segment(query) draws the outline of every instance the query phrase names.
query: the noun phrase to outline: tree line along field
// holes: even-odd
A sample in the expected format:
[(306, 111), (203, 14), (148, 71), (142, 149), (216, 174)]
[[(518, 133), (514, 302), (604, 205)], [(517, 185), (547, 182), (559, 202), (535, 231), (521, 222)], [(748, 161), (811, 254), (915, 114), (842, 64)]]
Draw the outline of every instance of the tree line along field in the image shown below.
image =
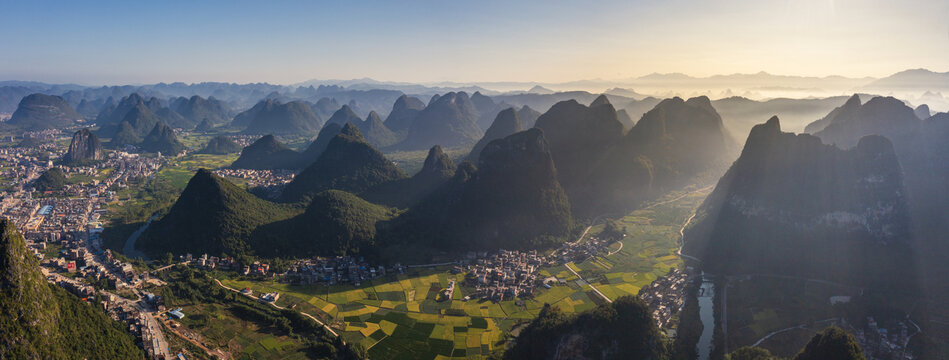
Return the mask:
[[(448, 267), (407, 269), (404, 274), (392, 274), (362, 283), (360, 287), (349, 285), (291, 285), (270, 279), (264, 280), (250, 278), (220, 279), (224, 285), (237, 289), (250, 288), (256, 293), (278, 292), (282, 295), (276, 303), (281, 306), (296, 305), (295, 309), (321, 318), (336, 329), (346, 342), (362, 349), (373, 359), (436, 358), (478, 359), (504, 350), (512, 329), (535, 318), (545, 303), (555, 305), (568, 314), (591, 309), (604, 301), (564, 266), (573, 266), (581, 275), (594, 274), (596, 278), (587, 278), (610, 299), (626, 295), (636, 295), (641, 288), (674, 268), (682, 268), (682, 262), (676, 255), (681, 227), (708, 192), (688, 189), (681, 198), (646, 209), (637, 210), (617, 220), (627, 230), (620, 251), (618, 243), (610, 246), (611, 255), (604, 254), (580, 263), (545, 267), (538, 271), (541, 278), (554, 276), (559, 280), (549, 289), (538, 287), (533, 298), (522, 298), (497, 302), (473, 300), (461, 301), (474, 290), (464, 284), (464, 274), (451, 274)], [(437, 295), (451, 280), (457, 283), (456, 289), (450, 301), (436, 301)], [(588, 233), (595, 234), (602, 230), (603, 225), (596, 225)]]

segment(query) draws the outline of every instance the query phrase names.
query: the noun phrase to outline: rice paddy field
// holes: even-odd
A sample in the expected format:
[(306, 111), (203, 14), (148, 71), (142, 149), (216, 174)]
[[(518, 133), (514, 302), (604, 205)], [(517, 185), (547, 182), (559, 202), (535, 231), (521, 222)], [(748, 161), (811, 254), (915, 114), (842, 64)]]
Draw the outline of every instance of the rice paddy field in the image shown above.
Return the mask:
[[(372, 359), (479, 359), (504, 350), (513, 328), (534, 318), (545, 304), (552, 304), (571, 314), (590, 309), (605, 301), (591, 290), (591, 286), (580, 279), (565, 266), (571, 266), (578, 272), (593, 270), (602, 275), (591, 284), (611, 299), (627, 295), (636, 295), (640, 288), (683, 264), (676, 254), (680, 228), (711, 189), (699, 191), (693, 188), (669, 196), (666, 203), (635, 211), (617, 220), (625, 227), (627, 236), (621, 241), (610, 246), (609, 252), (578, 264), (557, 265), (538, 270), (541, 277), (555, 277), (558, 281), (549, 289), (538, 287), (533, 297), (495, 302), (462, 299), (473, 290), (464, 285), (464, 273), (452, 274), (448, 268), (414, 268), (397, 275), (392, 274), (362, 283), (359, 287), (348, 285), (325, 286), (319, 285), (292, 285), (276, 281), (221, 279), (224, 285), (237, 289), (250, 288), (256, 293), (278, 291), (281, 295), (278, 305), (289, 306), (322, 319), (333, 327), (347, 343), (362, 348)], [(451, 300), (437, 301), (437, 294), (453, 280), (457, 285)], [(597, 225), (588, 233), (595, 234), (602, 230), (602, 225)]]
[[(180, 158), (172, 159), (170, 166), (165, 166), (156, 174), (156, 178), (169, 180), (174, 187), (183, 190), (189, 180), (200, 168), (215, 169), (228, 166), (239, 157), (239, 153), (224, 155), (196, 154), (191, 153)], [(235, 179), (228, 179), (233, 181)]]

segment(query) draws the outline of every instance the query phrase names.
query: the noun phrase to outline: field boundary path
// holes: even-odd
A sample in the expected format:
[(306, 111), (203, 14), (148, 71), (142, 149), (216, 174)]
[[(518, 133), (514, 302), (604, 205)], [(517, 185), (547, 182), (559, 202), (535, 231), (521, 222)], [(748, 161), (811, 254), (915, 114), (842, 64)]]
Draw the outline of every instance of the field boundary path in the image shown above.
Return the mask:
[[(310, 314), (300, 311), (296, 311), (301, 314), (313, 320), (317, 323), (323, 327), (328, 331), (335, 337), (339, 337), (338, 333), (337, 333), (329, 326), (319, 319)], [(252, 295), (242, 293), (238, 290), (227, 286), (223, 284), (217, 278), (212, 278), (218, 285), (226, 289), (243, 295), (256, 300)], [(268, 303), (275, 308), (283, 310), (288, 310), (287, 308), (279, 306), (274, 302)]]
[[(573, 270), (572, 267), (565, 264), (564, 268), (565, 267), (571, 272), (575, 275), (581, 280), (589, 285), (594, 292), (604, 299), (609, 303), (610, 303), (614, 302), (608, 297), (601, 292), (590, 282), (582, 278), (579, 273)], [(571, 262), (567, 264), (574, 264)], [(576, 266), (575, 263), (574, 266)]]

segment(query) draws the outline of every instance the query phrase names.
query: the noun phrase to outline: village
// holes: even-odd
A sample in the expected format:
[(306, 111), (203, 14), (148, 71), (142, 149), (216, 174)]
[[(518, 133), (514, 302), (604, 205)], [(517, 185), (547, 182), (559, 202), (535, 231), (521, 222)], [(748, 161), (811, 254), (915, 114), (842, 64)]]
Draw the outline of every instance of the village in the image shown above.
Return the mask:
[(561, 264), (565, 264), (571, 262), (580, 263), (588, 259), (596, 257), (599, 253), (604, 252), (610, 245), (617, 240), (604, 237), (592, 236), (586, 241), (569, 242), (565, 243), (559, 248), (553, 252), (553, 256)]
[(501, 249), (498, 253), (469, 260), (471, 264), (467, 266), (466, 283), (474, 288), (474, 293), (465, 296), (464, 300), (477, 299), (485, 299), (497, 302), (522, 296), (532, 296), (535, 288), (538, 284), (537, 270), (547, 264), (546, 257), (539, 255), (535, 249), (527, 252), (515, 251), (509, 251)]
[(239, 169), (222, 168), (212, 171), (217, 175), (222, 177), (243, 179), (247, 180), (246, 186), (249, 188), (257, 188), (272, 192), (280, 189), (294, 179), (294, 172), (290, 170), (279, 169), (269, 170)]
[(666, 276), (660, 277), (645, 287), (641, 288), (638, 295), (649, 307), (652, 312), (653, 318), (660, 329), (667, 327), (675, 314), (682, 309), (685, 301), (685, 289), (689, 279), (689, 275), (685, 272), (678, 269), (672, 269)]

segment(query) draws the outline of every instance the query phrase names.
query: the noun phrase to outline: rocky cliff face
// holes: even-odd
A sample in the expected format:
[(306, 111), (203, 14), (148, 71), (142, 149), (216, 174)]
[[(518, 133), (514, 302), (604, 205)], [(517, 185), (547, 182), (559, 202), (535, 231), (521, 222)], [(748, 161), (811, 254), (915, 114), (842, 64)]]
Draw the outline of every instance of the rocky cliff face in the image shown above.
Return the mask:
[(823, 143), (816, 137), (781, 132), (779, 120), (775, 117), (754, 127), (739, 158), (722, 178), (698, 211), (695, 224), (687, 233), (685, 252), (702, 258), (707, 270), (725, 273), (771, 273), (858, 282), (894, 280), (896, 264), (912, 258), (908, 252), (911, 235), (901, 169), (890, 141), (881, 136), (868, 136), (861, 139), (855, 148), (846, 151)]
[(92, 133), (89, 129), (83, 128), (75, 133), (72, 139), (68, 150), (63, 159), (66, 164), (79, 164), (89, 162), (104, 160), (105, 154), (101, 143), (96, 135)]

